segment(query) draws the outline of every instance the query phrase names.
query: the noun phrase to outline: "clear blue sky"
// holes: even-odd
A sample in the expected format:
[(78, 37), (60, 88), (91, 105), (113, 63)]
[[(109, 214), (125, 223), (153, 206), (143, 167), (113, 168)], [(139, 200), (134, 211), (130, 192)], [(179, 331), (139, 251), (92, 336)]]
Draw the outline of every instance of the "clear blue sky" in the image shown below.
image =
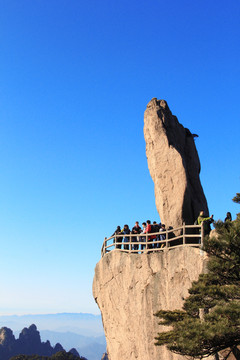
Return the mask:
[(100, 251), (104, 237), (110, 235), (117, 225), (127, 223), (132, 227), (135, 220), (159, 220), (155, 205), (153, 184), (148, 171), (143, 133), (143, 116), (147, 103), (154, 97), (165, 99), (181, 123), (200, 136), (196, 141), (202, 166), (201, 179), (211, 212), (216, 219), (225, 217), (226, 211), (231, 211), (234, 217), (240, 208), (230, 200), (240, 189), (239, 156), (240, 143), (239, 76), (240, 0), (181, 0), (164, 1), (160, 0), (102, 0), (1, 0), (0, 5), (0, 234), (1, 248), (0, 255), (1, 279), (0, 314), (67, 312), (98, 312), (91, 293), (95, 264), (100, 260)]

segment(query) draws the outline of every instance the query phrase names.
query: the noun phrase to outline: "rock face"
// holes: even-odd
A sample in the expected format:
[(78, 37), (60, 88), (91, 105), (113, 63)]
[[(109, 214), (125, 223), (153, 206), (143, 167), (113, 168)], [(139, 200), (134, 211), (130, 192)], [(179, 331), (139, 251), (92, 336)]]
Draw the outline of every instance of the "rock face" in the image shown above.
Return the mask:
[[(167, 248), (163, 252), (138, 254), (124, 253), (117, 249), (105, 254), (96, 266), (93, 284), (93, 295), (101, 311), (107, 343), (108, 360), (179, 360), (184, 358), (170, 352), (164, 347), (156, 347), (154, 343), (158, 332), (167, 330), (158, 325), (159, 319), (153, 315), (160, 309), (167, 310), (181, 309), (192, 282), (204, 271), (207, 259), (205, 253), (198, 248), (186, 246), (172, 249)], [(164, 100), (158, 100), (153, 98), (147, 106), (144, 117), (144, 133), (146, 144), (146, 151), (150, 173), (154, 182), (156, 203), (161, 220), (167, 226), (178, 227), (184, 223), (193, 224), (202, 209), (208, 216), (208, 207), (199, 178), (200, 168), (200, 163), (194, 140), (194, 135), (188, 129), (183, 127), (172, 114)]]
[(181, 247), (156, 253), (146, 254), (126, 254), (117, 249), (105, 255), (96, 266), (93, 284), (93, 295), (101, 311), (107, 343), (107, 349), (109, 360), (179, 360), (184, 358), (170, 352), (164, 347), (156, 347), (154, 338), (160, 330), (158, 323), (159, 319), (153, 315), (160, 309), (172, 310), (181, 308), (193, 280), (197, 280), (198, 276), (204, 269), (206, 262), (206, 255), (201, 249), (190, 247)]
[(176, 227), (181, 226), (184, 222), (187, 224), (193, 224), (202, 209), (207, 216), (208, 210), (206, 199), (199, 179), (200, 167), (200, 163), (194, 140), (195, 135), (181, 125), (176, 116), (172, 115), (166, 101), (153, 98), (147, 106), (144, 116), (144, 135), (146, 143), (146, 152), (149, 170), (155, 186), (155, 194), (156, 206), (162, 222), (168, 226)]

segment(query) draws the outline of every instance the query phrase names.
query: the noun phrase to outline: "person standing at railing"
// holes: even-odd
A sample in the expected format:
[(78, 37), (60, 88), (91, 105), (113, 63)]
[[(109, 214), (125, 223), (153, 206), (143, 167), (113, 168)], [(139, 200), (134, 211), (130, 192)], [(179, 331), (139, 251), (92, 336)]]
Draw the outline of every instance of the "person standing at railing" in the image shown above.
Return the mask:
[[(142, 230), (140, 226), (139, 227), (139, 222), (137, 221), (136, 220), (135, 225), (132, 229), (132, 234), (137, 235), (135, 234), (140, 234)], [(134, 242), (133, 248), (134, 250), (138, 250), (139, 246), (138, 244), (139, 240), (139, 237), (135, 236), (133, 237), (132, 238), (132, 242)]]
[(231, 222), (232, 220), (232, 216), (230, 212), (227, 212), (226, 217), (224, 221), (227, 222), (227, 221)]
[[(160, 232), (165, 232), (166, 230), (165, 224), (161, 224)], [(162, 241), (166, 239), (166, 234), (165, 233), (160, 235), (160, 240)]]
[(230, 212), (227, 212), (225, 220), (224, 220), (226, 228), (228, 229), (229, 227), (229, 225), (232, 221), (232, 216)]
[(198, 225), (201, 225), (203, 223), (204, 236), (209, 235), (210, 231), (211, 231), (211, 227), (210, 225), (213, 221), (214, 223), (213, 216), (212, 214), (211, 217), (207, 217), (204, 215), (204, 211), (200, 211), (197, 221)]
[[(117, 226), (117, 228), (113, 234), (112, 235), (112, 236), (121, 234), (121, 227), (119, 226)], [(116, 237), (114, 240), (114, 242), (118, 243), (122, 243), (122, 239), (124, 238), (120, 237)], [(116, 247), (116, 248), (121, 249), (121, 244), (117, 244)]]
[[(153, 231), (152, 227), (151, 222), (152, 221), (148, 220), (145, 222), (147, 223), (146, 230), (147, 235), (148, 233), (152, 233), (153, 232), (152, 229)], [(152, 241), (157, 237), (154, 235), (152, 236), (148, 236), (147, 242), (148, 241)], [(152, 249), (153, 247), (153, 246), (151, 243), (148, 247), (147, 245), (147, 248)]]
[[(166, 229), (165, 224), (161, 224), (160, 230), (158, 231), (163, 232), (165, 233), (161, 234), (160, 235), (160, 241), (162, 241), (166, 240)], [(163, 243), (162, 245), (161, 243), (161, 247), (159, 243), (159, 248), (161, 248), (165, 246), (165, 243)]]
[[(142, 230), (141, 234), (146, 234), (146, 224), (144, 221), (142, 224)], [(146, 238), (147, 237), (144, 236), (140, 237), (141, 242), (146, 242)], [(142, 244), (141, 246), (141, 250), (144, 250), (146, 246)]]
[[(126, 225), (128, 224), (124, 225), (124, 227), (121, 232), (123, 234), (128, 235), (130, 234), (130, 230), (128, 225)], [(129, 243), (129, 239), (130, 241), (129, 237), (125, 236), (127, 237), (123, 237), (123, 242), (125, 243)], [(125, 250), (129, 250), (129, 245), (125, 245), (124, 243), (124, 248)]]
[[(154, 221), (153, 222), (152, 227), (152, 231), (150, 232), (154, 233), (158, 233), (160, 229), (160, 225), (156, 223), (158, 222)], [(156, 235), (155, 240), (156, 241), (160, 240), (159, 239), (159, 235)], [(159, 246), (160, 245), (156, 243), (155, 245), (154, 243), (154, 248), (158, 248)]]

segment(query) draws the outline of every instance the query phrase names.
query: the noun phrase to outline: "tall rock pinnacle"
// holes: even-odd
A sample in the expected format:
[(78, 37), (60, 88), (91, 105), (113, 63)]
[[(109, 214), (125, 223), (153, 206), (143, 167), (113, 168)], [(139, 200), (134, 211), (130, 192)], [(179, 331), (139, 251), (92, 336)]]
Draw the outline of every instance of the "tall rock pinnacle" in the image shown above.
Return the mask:
[(206, 199), (199, 179), (200, 167), (200, 163), (194, 140), (195, 135), (191, 133), (189, 129), (183, 127), (178, 121), (177, 117), (172, 114), (166, 101), (153, 98), (148, 104), (144, 116), (144, 135), (146, 143), (146, 152), (149, 170), (155, 186), (155, 196), (156, 206), (162, 222), (169, 226), (176, 227), (181, 226), (184, 222), (187, 224), (193, 224), (202, 209), (207, 216), (208, 214), (208, 208)]
[[(159, 319), (154, 315), (159, 309), (168, 310), (181, 309), (192, 282), (206, 269), (207, 255), (200, 249), (189, 244), (182, 246), (171, 247), (165, 246), (161, 252), (145, 252), (141, 254), (123, 252), (118, 248), (105, 254), (96, 266), (93, 284), (93, 296), (101, 311), (107, 343), (108, 360), (178, 360), (186, 358), (168, 351), (165, 346), (155, 346), (157, 333), (167, 329), (159, 324)], [(199, 177), (200, 163), (194, 140), (195, 135), (181, 125), (176, 117), (172, 115), (165, 101), (154, 98), (148, 103), (144, 118), (144, 133), (146, 144), (146, 151), (150, 173), (154, 182), (156, 203), (162, 222), (168, 226), (179, 227), (184, 222), (188, 224), (193, 224), (201, 209), (208, 215), (208, 208)]]

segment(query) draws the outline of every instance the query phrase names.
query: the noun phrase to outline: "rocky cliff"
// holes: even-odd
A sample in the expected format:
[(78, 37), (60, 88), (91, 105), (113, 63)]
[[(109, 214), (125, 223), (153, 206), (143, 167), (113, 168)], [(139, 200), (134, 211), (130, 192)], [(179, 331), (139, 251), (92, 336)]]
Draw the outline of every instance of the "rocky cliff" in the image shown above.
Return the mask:
[(147, 106), (144, 116), (144, 135), (146, 143), (146, 152), (149, 170), (155, 186), (155, 196), (156, 206), (162, 222), (168, 226), (176, 227), (181, 226), (184, 221), (187, 224), (193, 224), (202, 209), (207, 216), (208, 210), (206, 199), (199, 179), (200, 167), (200, 163), (194, 139), (197, 135), (191, 133), (189, 129), (183, 127), (179, 122), (176, 116), (172, 115), (166, 101), (153, 98)]
[[(161, 309), (172, 310), (181, 308), (193, 280), (197, 280), (200, 273), (204, 270), (206, 262), (205, 254), (198, 248), (189, 247), (165, 248), (162, 252), (138, 254), (124, 253), (117, 249), (105, 254), (96, 266), (93, 284), (93, 295), (101, 311), (104, 329), (107, 341), (108, 360), (179, 360), (183, 358), (170, 352), (164, 347), (155, 347), (155, 337), (160, 330), (165, 332), (166, 328), (161, 329), (154, 314)], [(150, 173), (154, 182), (156, 203), (161, 220), (167, 226), (179, 227), (184, 223), (192, 225), (202, 209), (208, 215), (207, 204), (199, 178), (200, 168), (200, 163), (194, 140), (195, 135), (181, 125), (176, 117), (171, 112), (166, 101), (153, 98), (147, 106), (144, 117), (144, 133), (146, 144), (146, 151)]]
[(163, 347), (156, 347), (154, 338), (160, 329), (157, 318), (153, 315), (160, 309), (166, 309), (171, 310), (182, 307), (184, 299), (188, 294), (187, 290), (190, 286), (192, 281), (197, 279), (199, 274), (205, 269), (206, 256), (200, 249), (188, 247), (181, 247), (157, 253), (145, 254), (129, 254), (116, 250), (112, 251), (104, 256), (96, 266), (93, 287), (93, 295), (101, 311), (106, 338), (109, 360), (179, 360), (181, 356), (172, 354)]

